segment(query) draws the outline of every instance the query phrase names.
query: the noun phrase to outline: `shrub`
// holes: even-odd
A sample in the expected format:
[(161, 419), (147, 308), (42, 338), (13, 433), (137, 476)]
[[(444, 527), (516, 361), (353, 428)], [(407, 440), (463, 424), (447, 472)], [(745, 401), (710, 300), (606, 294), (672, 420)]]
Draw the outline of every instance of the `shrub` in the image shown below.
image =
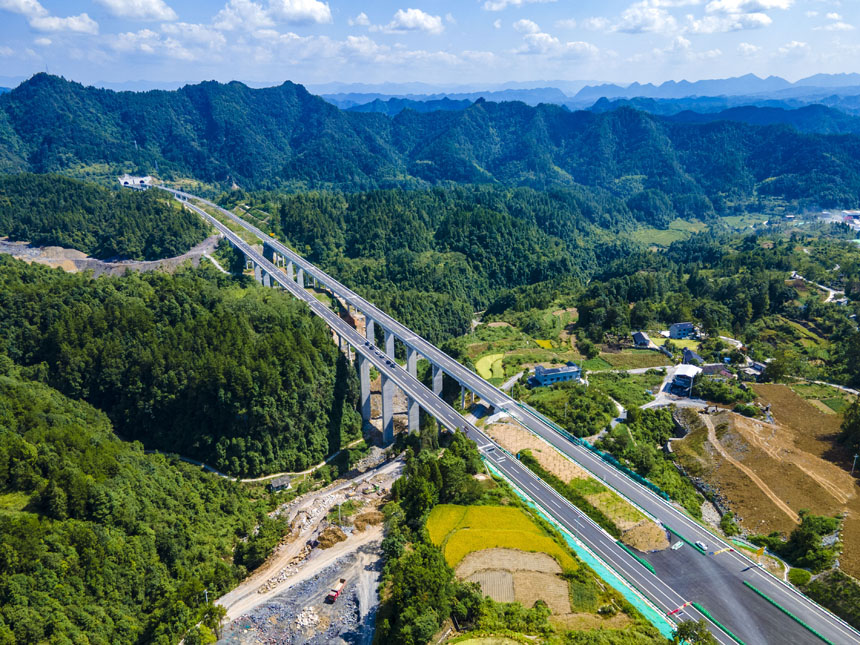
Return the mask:
[(812, 573), (804, 569), (790, 568), (788, 575), (788, 579), (790, 583), (797, 587), (803, 587), (810, 581)]

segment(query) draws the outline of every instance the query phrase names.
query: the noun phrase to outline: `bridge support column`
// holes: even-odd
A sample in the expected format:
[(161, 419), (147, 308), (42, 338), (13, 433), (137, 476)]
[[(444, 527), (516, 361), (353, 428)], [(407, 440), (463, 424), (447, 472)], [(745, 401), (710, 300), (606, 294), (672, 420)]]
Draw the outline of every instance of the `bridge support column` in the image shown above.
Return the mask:
[(383, 443), (386, 445), (392, 443), (394, 439), (393, 408), (393, 391), (395, 386), (392, 380), (384, 375), (381, 375), (382, 413), (382, 425)]
[(262, 273), (262, 284), (266, 287), (270, 287), (272, 286), (271, 277), (269, 273), (264, 271)]
[(262, 271), (261, 266), (255, 263), (253, 268), (254, 270), (254, 276), (256, 281), (260, 284), (262, 284), (263, 280), (262, 279)]
[(385, 328), (384, 332), (384, 336), (385, 352), (390, 358), (394, 359), (395, 355), (395, 335), (391, 332)]
[(287, 275), (290, 280), (295, 281), (294, 268), (292, 261), (288, 261), (286, 265), (286, 271)]
[(465, 409), (465, 399), (466, 391), (465, 387), (461, 384), (461, 408)]
[(361, 410), (362, 416), (365, 422), (369, 422), (371, 418), (371, 405), (370, 382), (370, 363), (368, 359), (362, 355), (358, 353), (358, 368), (360, 384), (360, 390)]
[(410, 396), (407, 399), (407, 401), (408, 433), (417, 433), (420, 429), (420, 410), (418, 402)]
[(372, 318), (366, 317), (365, 320), (366, 320), (365, 337), (369, 340), (372, 345), (375, 345), (375, 324)]
[(406, 350), (407, 352), (407, 361), (406, 365), (408, 373), (412, 376), (417, 378), (417, 351), (411, 347), (407, 346)]
[(443, 384), (443, 377), (444, 373), (440, 367), (434, 364), (432, 367), (432, 389), (435, 395), (441, 396), (442, 392)]
[(253, 261), (251, 259), (246, 256), (246, 260), (245, 267), (247, 269), (252, 269), (254, 265)]
[(305, 288), (305, 278), (304, 271), (302, 268), (298, 268), (297, 275), (297, 281), (298, 285), (302, 288)]

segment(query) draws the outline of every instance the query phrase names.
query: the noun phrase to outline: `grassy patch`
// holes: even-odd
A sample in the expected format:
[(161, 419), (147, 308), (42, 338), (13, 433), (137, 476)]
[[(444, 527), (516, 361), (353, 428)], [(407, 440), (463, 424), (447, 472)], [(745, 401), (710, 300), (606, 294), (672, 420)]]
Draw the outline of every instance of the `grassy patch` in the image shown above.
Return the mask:
[(664, 376), (656, 371), (650, 373), (633, 375), (629, 374), (613, 372), (596, 373), (589, 375), (589, 386), (602, 392), (617, 401), (626, 408), (639, 407), (653, 400), (654, 396), (646, 392), (646, 390), (655, 391), (663, 381)]
[(31, 496), (24, 492), (10, 492), (6, 493), (0, 494), (0, 512), (20, 512), (24, 510), (30, 502)]
[(476, 370), (481, 377), (485, 379), (494, 378), (504, 378), (504, 369), (501, 364), (504, 358), (504, 354), (488, 354), (478, 359), (475, 363)]
[(667, 229), (659, 229), (651, 227), (643, 227), (638, 229), (631, 234), (631, 237), (638, 242), (651, 246), (656, 246), (667, 247), (676, 241), (688, 239), (692, 235), (708, 229), (706, 224), (697, 220), (689, 220), (677, 219), (670, 223)]
[(551, 340), (534, 339), (538, 346), (544, 349), (550, 350), (553, 349), (553, 344)]
[(599, 357), (608, 364), (611, 369), (633, 369), (664, 366), (671, 364), (664, 354), (655, 351), (638, 349), (629, 349), (616, 353), (602, 352)]

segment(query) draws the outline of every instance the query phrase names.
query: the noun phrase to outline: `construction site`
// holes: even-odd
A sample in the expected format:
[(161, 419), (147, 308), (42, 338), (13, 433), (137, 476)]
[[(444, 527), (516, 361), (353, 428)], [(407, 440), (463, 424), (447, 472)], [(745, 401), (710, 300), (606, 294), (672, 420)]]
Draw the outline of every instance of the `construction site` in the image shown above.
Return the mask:
[[(391, 486), (402, 472), (402, 460), (391, 460), (375, 466), (352, 479), (337, 481), (324, 489), (306, 494), (275, 510), (272, 515), (288, 518), (290, 530), (269, 558), (242, 583), (216, 601), (227, 609), (221, 642), (237, 644), (371, 643), (378, 601), (377, 589), (382, 562), (382, 514), (379, 509), (388, 497)], [(342, 585), (333, 601), (329, 596), (342, 580)]]

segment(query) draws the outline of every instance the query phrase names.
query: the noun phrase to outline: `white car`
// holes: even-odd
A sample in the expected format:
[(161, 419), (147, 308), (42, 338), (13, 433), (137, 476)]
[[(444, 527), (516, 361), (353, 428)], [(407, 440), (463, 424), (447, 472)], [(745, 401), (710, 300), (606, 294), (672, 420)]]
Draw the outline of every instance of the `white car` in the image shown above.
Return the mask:
[(675, 544), (672, 545), (671, 549), (674, 550), (678, 550), (683, 547), (684, 543), (682, 540), (678, 540)]
[(697, 541), (696, 540), (695, 545), (703, 551), (707, 551), (708, 549), (708, 545), (701, 541)]

